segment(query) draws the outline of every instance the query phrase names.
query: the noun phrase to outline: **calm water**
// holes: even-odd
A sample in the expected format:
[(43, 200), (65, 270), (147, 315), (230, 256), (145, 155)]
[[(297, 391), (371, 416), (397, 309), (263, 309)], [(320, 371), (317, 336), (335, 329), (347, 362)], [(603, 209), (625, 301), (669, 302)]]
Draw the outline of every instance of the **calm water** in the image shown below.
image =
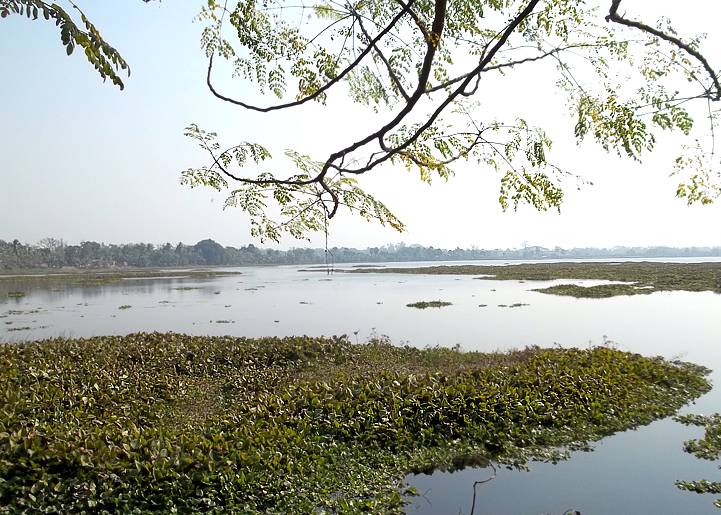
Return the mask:
[[(549, 296), (528, 290), (565, 281), (533, 282), (474, 280), (468, 276), (431, 276), (383, 274), (336, 274), (329, 276), (321, 272), (298, 272), (298, 267), (240, 268), (242, 275), (200, 281), (179, 279), (131, 280), (103, 287), (65, 287), (57, 291), (16, 282), (0, 285), (0, 340), (15, 341), (57, 336), (87, 336), (147, 331), (172, 331), (196, 334), (262, 336), (347, 334), (353, 340), (363, 341), (373, 334), (386, 334), (395, 342), (419, 346), (460, 344), (464, 349), (487, 351), (535, 345), (589, 346), (612, 340), (620, 349), (696, 362), (714, 369), (711, 379), (717, 385), (721, 376), (721, 294), (676, 292), (607, 299), (578, 299)], [(682, 492), (674, 486), (675, 479), (719, 479), (719, 466), (682, 453), (682, 441), (700, 436), (703, 432), (666, 419), (637, 430), (619, 434), (597, 443), (593, 453), (577, 453), (568, 461), (556, 465), (533, 463), (530, 472), (499, 470), (496, 479), (478, 487), (475, 514), (559, 514), (574, 508), (584, 514), (714, 514), (713, 496)], [(410, 514), (470, 514), (473, 482), (490, 476), (488, 469), (469, 469), (451, 474), (440, 472), (408, 478), (408, 482), (425, 494), (408, 507)], [(698, 413), (721, 411), (721, 390), (716, 388), (683, 411)], [(446, 300), (454, 304), (443, 309), (415, 310), (404, 305), (421, 300)], [(5, 291), (24, 290), (26, 297), (6, 299)], [(518, 308), (498, 308), (498, 304), (528, 303)]]

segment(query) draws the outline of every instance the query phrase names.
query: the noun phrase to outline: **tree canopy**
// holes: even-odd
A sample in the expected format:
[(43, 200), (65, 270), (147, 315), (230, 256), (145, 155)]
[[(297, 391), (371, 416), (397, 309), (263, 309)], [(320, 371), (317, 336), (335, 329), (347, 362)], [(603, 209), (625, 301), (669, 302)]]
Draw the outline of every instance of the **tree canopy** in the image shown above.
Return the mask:
[[(294, 169), (286, 170), (260, 142), (237, 142), (225, 146), (217, 133), (192, 124), (185, 131), (207, 153), (207, 163), (182, 171), (182, 182), (192, 187), (203, 186), (227, 192), (225, 207), (239, 207), (250, 216), (254, 236), (277, 241), (284, 233), (300, 238), (313, 231), (326, 230), (328, 221), (342, 208), (402, 231), (403, 223), (381, 202), (360, 188), (358, 177), (385, 166), (400, 166), (417, 171), (422, 181), (450, 178), (457, 162), (470, 161), (499, 172), (499, 202), (505, 210), (526, 203), (539, 210), (558, 209), (563, 201), (563, 182), (575, 175), (553, 162), (548, 127), (536, 126), (522, 117), (492, 118), (484, 107), (488, 86), (515, 80), (511, 70), (534, 63), (549, 66), (548, 77), (564, 95), (574, 124), (568, 130), (579, 143), (589, 138), (608, 151), (637, 161), (654, 149), (661, 132), (677, 132), (689, 140), (671, 166), (680, 179), (676, 195), (691, 203), (709, 204), (721, 195), (721, 176), (713, 142), (721, 90), (718, 74), (702, 51), (702, 37), (679, 36), (668, 18), (652, 22), (626, 13), (620, 0), (479, 0), (318, 0), (312, 4), (279, 0), (206, 1), (198, 18), (207, 23), (201, 42), (208, 60), (207, 83), (210, 93), (231, 107), (263, 113), (289, 109), (308, 103), (332, 104), (331, 91), (378, 112), (381, 122), (365, 135), (324, 156), (308, 156), (299, 149), (285, 151)], [(22, 14), (54, 20), (69, 53), (79, 45), (101, 76), (122, 87), (120, 73), (130, 68), (80, 11), (80, 26), (59, 6), (36, 0), (0, 0), (0, 15)], [(238, 79), (254, 85), (268, 100), (259, 105), (224, 92), (215, 79), (229, 68)], [(700, 117), (693, 104), (702, 104), (705, 113)], [(493, 98), (496, 103), (512, 102), (510, 98)], [(529, 95), (534, 95), (534, 84), (528, 84)]]

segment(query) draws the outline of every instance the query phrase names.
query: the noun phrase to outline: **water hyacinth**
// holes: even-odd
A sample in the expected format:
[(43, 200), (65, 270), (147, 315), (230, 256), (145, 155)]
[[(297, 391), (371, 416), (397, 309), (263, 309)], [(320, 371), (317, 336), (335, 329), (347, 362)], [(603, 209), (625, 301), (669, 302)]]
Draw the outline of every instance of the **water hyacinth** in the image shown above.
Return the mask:
[(508, 353), (464, 353), (456, 349), (397, 347), (382, 339), (358, 345), (343, 338), (271, 338), (201, 337), (178, 334), (143, 333), (124, 336), (50, 340), (0, 347), (0, 513), (31, 512), (66, 513), (361, 512), (401, 512), (405, 501), (402, 479), (406, 473), (440, 466), (459, 467), (486, 459), (522, 466), (529, 458), (559, 459), (558, 447), (583, 448), (592, 440), (675, 413), (679, 407), (709, 389), (703, 368), (601, 347), (583, 350), (530, 348)]
[[(721, 414), (717, 413), (709, 416), (695, 415), (686, 415), (675, 417), (677, 421), (687, 425), (693, 425), (705, 428), (704, 435), (701, 439), (690, 440), (684, 443), (684, 450), (700, 459), (715, 461), (721, 460)], [(677, 487), (683, 490), (704, 494), (708, 493), (721, 494), (721, 481), (711, 481), (704, 479), (691, 481), (681, 480), (676, 482)], [(716, 499), (715, 506), (721, 509), (721, 499)]]

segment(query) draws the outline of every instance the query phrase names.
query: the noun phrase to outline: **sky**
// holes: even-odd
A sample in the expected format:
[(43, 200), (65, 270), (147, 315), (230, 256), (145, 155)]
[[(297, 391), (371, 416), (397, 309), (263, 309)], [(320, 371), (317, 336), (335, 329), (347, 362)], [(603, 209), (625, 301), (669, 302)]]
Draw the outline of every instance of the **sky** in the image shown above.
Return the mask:
[[(180, 171), (204, 163), (203, 155), (182, 132), (191, 122), (220, 133), (225, 142), (254, 141), (268, 146), (275, 155), (287, 147), (320, 157), (348, 142), (380, 119), (366, 109), (352, 104), (341, 95), (331, 96), (327, 110), (315, 105), (269, 115), (250, 113), (216, 100), (205, 86), (206, 61), (199, 44), (201, 25), (193, 20), (203, 2), (190, 0), (155, 3), (86, 1), (78, 3), (132, 67), (124, 92), (103, 81), (78, 51), (68, 58), (53, 24), (13, 16), (0, 21), (0, 124), (0, 239), (34, 242), (49, 236), (75, 243), (90, 240), (112, 243), (143, 242), (195, 242), (208, 237), (226, 245), (260, 244), (250, 236), (249, 220), (240, 210), (222, 210), (223, 195), (179, 185)], [(329, 245), (361, 248), (400, 242), (446, 248), (516, 248), (526, 244), (550, 247), (675, 246), (721, 246), (721, 204), (689, 207), (674, 196), (678, 179), (668, 177), (677, 141), (661, 140), (657, 151), (639, 163), (609, 155), (593, 144), (575, 145), (572, 121), (541, 67), (527, 67), (500, 88), (483, 92), (486, 102), (512, 102), (556, 131), (554, 151), (563, 156), (564, 164), (594, 184), (576, 190), (575, 183), (566, 183), (562, 212), (538, 212), (529, 207), (503, 212), (498, 203), (499, 175), (474, 163), (457, 167), (455, 178), (427, 185), (403, 168), (385, 168), (363, 176), (361, 185), (387, 204), (408, 227), (402, 234), (341, 212), (332, 222)], [(683, 33), (710, 33), (702, 48), (715, 67), (721, 66), (721, 39), (715, 22), (721, 18), (721, 5), (707, 0), (665, 1), (643, 3), (650, 17), (665, 13)], [(282, 248), (322, 245), (322, 236), (306, 241), (287, 238), (277, 245), (267, 242), (263, 246)], [(247, 85), (238, 80), (221, 84), (237, 95), (251, 94)]]

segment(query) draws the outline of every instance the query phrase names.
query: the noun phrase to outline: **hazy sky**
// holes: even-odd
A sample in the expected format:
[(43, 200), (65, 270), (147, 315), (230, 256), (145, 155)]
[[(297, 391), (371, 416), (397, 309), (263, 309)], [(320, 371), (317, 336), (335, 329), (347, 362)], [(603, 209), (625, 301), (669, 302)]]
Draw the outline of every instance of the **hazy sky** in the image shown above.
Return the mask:
[[(182, 131), (191, 122), (220, 133), (228, 144), (249, 139), (266, 145), (277, 154), (287, 147), (321, 157), (346, 142), (375, 120), (371, 114), (337, 96), (330, 98), (331, 110), (312, 106), (283, 114), (259, 115), (236, 109), (213, 98), (204, 85), (206, 61), (199, 47), (200, 24), (191, 22), (203, 2), (186, 0), (147, 5), (139, 1), (84, 1), (79, 4), (131, 65), (132, 73), (123, 92), (101, 80), (82, 55), (66, 56), (55, 27), (44, 21), (31, 22), (16, 15), (0, 21), (0, 124), (0, 239), (33, 242), (50, 235), (74, 242), (89, 240), (112, 242), (195, 242), (208, 236), (228, 246), (251, 243), (248, 220), (241, 211), (222, 211), (222, 197), (201, 189), (191, 190), (179, 184), (180, 170), (205, 163), (203, 157)], [(562, 212), (537, 213), (530, 206), (503, 213), (498, 204), (498, 175), (475, 164), (459, 166), (455, 178), (428, 186), (404, 169), (383, 169), (363, 177), (362, 184), (388, 204), (408, 226), (403, 235), (340, 212), (331, 227), (330, 245), (363, 247), (401, 241), (441, 247), (517, 247), (523, 244), (554, 246), (674, 245), (721, 245), (721, 201), (712, 207), (688, 207), (674, 196), (678, 179), (668, 179), (676, 141), (661, 141), (660, 150), (640, 164), (607, 155), (591, 143), (578, 147), (572, 140), (573, 121), (565, 114), (560, 96), (554, 105), (552, 87), (542, 86), (548, 75), (541, 66), (515, 72), (513, 86), (484, 92), (484, 99), (497, 103), (510, 102), (557, 129), (554, 149), (562, 154), (566, 165), (595, 183), (578, 191), (569, 182)], [(702, 48), (715, 67), (721, 66), (720, 3), (711, 0), (646, 2), (628, 1), (623, 4), (667, 14), (683, 31), (711, 33)], [(288, 239), (280, 247), (305, 246), (306, 242)], [(248, 92), (243, 84), (229, 83), (236, 93)], [(314, 238), (310, 245), (319, 246), (321, 238)]]

